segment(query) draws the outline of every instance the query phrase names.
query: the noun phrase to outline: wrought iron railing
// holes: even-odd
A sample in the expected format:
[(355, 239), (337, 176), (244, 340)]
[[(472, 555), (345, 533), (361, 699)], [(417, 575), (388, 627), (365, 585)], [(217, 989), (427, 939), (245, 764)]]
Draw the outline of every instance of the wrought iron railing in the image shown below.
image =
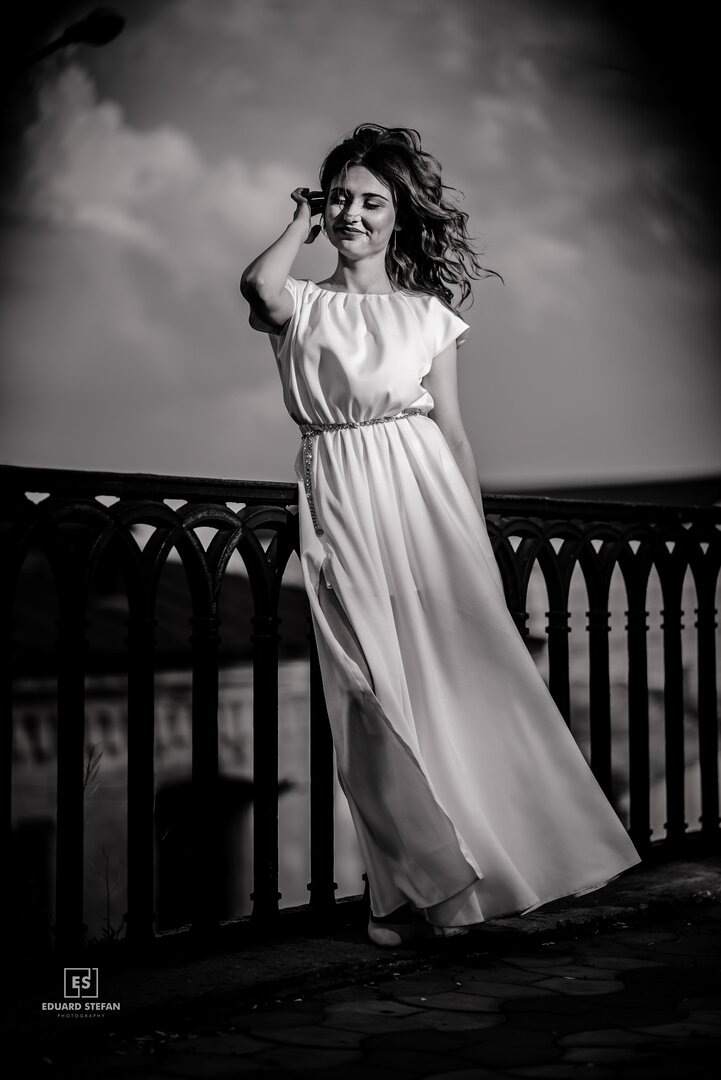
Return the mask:
[[(279, 925), (278, 856), (278, 698), (279, 596), (289, 557), (298, 550), (297, 485), (2, 466), (0, 470), (2, 545), (0, 552), (0, 700), (5, 747), (1, 784), (5, 840), (10, 850), (12, 839), (12, 781), (13, 678), (22, 662), (13, 639), (13, 612), (18, 582), (27, 553), (40, 549), (50, 567), (57, 597), (57, 777), (55, 942), (73, 948), (83, 942), (83, 831), (85, 764), (86, 603), (97, 568), (110, 560), (122, 575), (127, 601), (127, 940), (141, 945), (156, 939), (154, 908), (154, 784), (155, 600), (161, 573), (173, 549), (180, 557), (191, 600), (192, 712), (192, 928), (210, 934), (219, 925), (217, 814), (219, 766), (218, 762), (219, 596), (230, 558), (237, 551), (244, 564), (252, 597), (253, 731), (253, 873), (251, 925)], [(574, 568), (579, 565), (587, 589), (590, 764), (603, 789), (612, 799), (611, 712), (609, 660), (609, 588), (616, 567), (622, 575), (627, 603), (629, 833), (642, 855), (688, 853), (692, 841), (705, 851), (719, 849), (719, 821), (716, 599), (721, 561), (721, 508), (488, 495), (483, 497), (488, 529), (502, 574), (508, 606), (523, 637), (528, 640), (527, 592), (534, 565), (539, 566), (547, 589), (548, 685), (567, 723), (572, 720), (569, 669), (569, 588)], [(311, 623), (308, 615), (310, 659), (310, 898), (302, 914), (327, 913), (335, 907), (333, 807), (335, 802), (333, 753)], [(652, 843), (649, 813), (649, 694), (647, 676), (647, 589), (654, 568), (662, 590), (666, 836)], [(696, 705), (701, 814), (698, 828), (687, 831), (684, 796), (685, 705), (682, 654), (682, 592), (687, 569), (692, 577), (696, 603)], [(206, 527), (216, 531), (206, 549), (196, 530)], [(137, 526), (145, 527), (145, 543), (138, 543)]]

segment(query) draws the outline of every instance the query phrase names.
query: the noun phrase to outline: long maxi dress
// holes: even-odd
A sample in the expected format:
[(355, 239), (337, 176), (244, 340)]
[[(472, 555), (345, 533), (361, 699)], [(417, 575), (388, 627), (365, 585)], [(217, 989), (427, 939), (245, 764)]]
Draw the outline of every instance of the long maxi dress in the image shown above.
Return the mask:
[[(372, 912), (384, 917), (409, 901), (437, 925), (463, 925), (530, 911), (557, 898), (594, 890), (641, 860), (569, 730), (510, 613), (485, 523), (440, 428), (428, 415), (434, 401), (421, 382), (442, 350), (470, 329), (434, 296), (398, 291), (386, 294), (347, 294), (289, 276), (286, 284), (295, 308), (281, 334), (268, 334), (280, 375), (286, 408), (303, 432), (294, 468), (298, 481), (301, 567), (311, 612), (340, 785), (347, 798), (367, 874)], [(351, 627), (355, 643), (352, 649), (329, 609)]]

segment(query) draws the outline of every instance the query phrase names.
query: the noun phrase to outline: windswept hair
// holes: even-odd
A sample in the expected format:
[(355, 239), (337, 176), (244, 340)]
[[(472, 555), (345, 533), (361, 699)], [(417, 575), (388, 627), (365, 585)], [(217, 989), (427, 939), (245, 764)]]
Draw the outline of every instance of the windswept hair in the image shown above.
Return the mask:
[[(319, 177), (326, 204), (333, 179), (354, 166), (364, 166), (389, 188), (393, 196), (399, 230), (394, 232), (386, 253), (386, 273), (395, 288), (435, 295), (448, 307), (455, 311), (472, 294), (471, 279), (501, 275), (482, 266), (467, 231), (468, 214), (461, 210), (445, 193), (457, 190), (442, 183), (440, 161), (422, 148), (420, 135), (415, 129), (366, 123), (358, 126), (328, 153), (321, 166)], [(460, 289), (460, 300), (455, 304), (453, 288)]]

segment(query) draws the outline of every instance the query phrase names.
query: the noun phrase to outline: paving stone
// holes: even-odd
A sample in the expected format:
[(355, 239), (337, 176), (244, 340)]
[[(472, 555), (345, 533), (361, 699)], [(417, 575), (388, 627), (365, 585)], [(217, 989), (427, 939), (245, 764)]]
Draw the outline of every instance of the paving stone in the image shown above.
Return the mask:
[(685, 1048), (669, 1060), (655, 1060), (647, 1064), (639, 1064), (632, 1067), (624, 1074), (624, 1080), (718, 1080), (718, 1061), (693, 1060)]
[[(233, 1017), (232, 1023), (234, 1027), (251, 1034), (257, 1032), (262, 1038), (262, 1031), (266, 1028), (275, 1028), (284, 1023), (288, 1023), (288, 1014), (286, 1010), (278, 1007), (271, 1009), (260, 1009), (252, 1010), (240, 1015)], [(293, 1012), (293, 1026), (311, 1026), (318, 1023), (322, 1017), (324, 1011), (320, 1007), (316, 1010), (304, 1014)]]
[(407, 1017), (418, 1011), (418, 1008), (407, 1003), (387, 1000), (371, 1000), (373, 1001), (343, 1002), (332, 1004), (326, 1007), (325, 1012), (326, 1017), (334, 1017), (339, 1018), (347, 1015), (355, 1017), (365, 1016), (372, 1017)]
[(459, 992), (479, 995), (491, 998), (496, 998), (507, 1000), (540, 996), (553, 996), (555, 991), (548, 989), (539, 989), (539, 984), (535, 983), (533, 986), (508, 983), (495, 983), (484, 980), (464, 982), (458, 989)]
[(562, 1063), (582, 1063), (588, 1065), (610, 1065), (623, 1062), (645, 1062), (659, 1053), (656, 1049), (649, 1046), (645, 1050), (631, 1046), (607, 1046), (601, 1047), (585, 1046), (566, 1049), (561, 1059)]
[(576, 978), (601, 978), (614, 979), (617, 972), (612, 968), (581, 964), (574, 962), (550, 966), (544, 965), (540, 963), (534, 967), (528, 966), (527, 970), (531, 970), (546, 978), (566, 976)]
[(718, 962), (719, 956), (719, 940), (711, 937), (702, 940), (694, 939), (689, 936), (674, 942), (662, 942), (654, 947), (653, 952), (661, 956), (675, 956), (680, 955), (703, 965), (712, 965)]
[(570, 1047), (579, 1046), (645, 1046), (652, 1045), (648, 1035), (626, 1030), (621, 1028), (609, 1028), (584, 1031), (580, 1031), (561, 1036), (557, 1040), (559, 1046), (566, 1046)]
[[(342, 1072), (339, 1077), (329, 1077), (329, 1080), (371, 1080), (371, 1074), (369, 1073), (367, 1064), (363, 1059), (359, 1062), (344, 1066)], [(398, 1074), (397, 1070), (384, 1067), (376, 1064), (373, 1070), (372, 1076), (372, 1080), (398, 1080)], [(245, 1075), (238, 1080), (246, 1080)]]
[(510, 1069), (518, 1066), (549, 1063), (560, 1059), (564, 1052), (553, 1044), (521, 1038), (513, 1038), (510, 1032), (495, 1032), (496, 1037), (484, 1040), (457, 1052), (460, 1056), (485, 1066)]
[(305, 1071), (315, 1073), (325, 1070), (337, 1070), (363, 1059), (363, 1053), (358, 1050), (323, 1050), (315, 1048), (279, 1047), (261, 1051), (257, 1058), (253, 1059), (253, 1064), (259, 1064), (291, 1072)]
[(622, 941), (627, 944), (647, 946), (667, 942), (676, 941), (679, 936), (678, 932), (647, 929), (640, 930), (629, 930), (619, 934), (604, 934), (605, 940), (617, 940)]
[(506, 1080), (507, 1074), (481, 1068), (477, 1066), (471, 1069), (465, 1069), (455, 1070), (451, 1072), (447, 1071), (440, 1073), (434, 1073), (424, 1078), (424, 1080)]
[(427, 1050), (434, 1053), (453, 1052), (471, 1044), (473, 1039), (471, 1034), (462, 1035), (458, 1033), (425, 1030), (409, 1030), (382, 1034), (369, 1038), (366, 1043), (367, 1049), (372, 1052), (384, 1049), (401, 1049), (409, 1047), (416, 1051)]
[(552, 995), (540, 996), (534, 996), (523, 999), (512, 999), (503, 1003), (502, 1008), (507, 1015), (513, 1016), (518, 1012), (565, 1016), (589, 1014), (605, 1007), (606, 1002), (597, 996), (582, 996), (573, 997), (556, 993)]
[(419, 995), (426, 996), (455, 990), (457, 980), (449, 977), (440, 978), (436, 975), (425, 979), (402, 979), (385, 982), (379, 985), (378, 989), (383, 996), (388, 996), (394, 999), (402, 999)]
[[(544, 978), (544, 972), (534, 972), (520, 968), (516, 968), (504, 963), (496, 965), (485, 965), (478, 969), (469, 968), (468, 970), (474, 973), (480, 978), (487, 978), (495, 983), (509, 983), (515, 985), (532, 985)], [(462, 980), (462, 974), (458, 976)]]
[[(538, 1080), (575, 1080), (587, 1080), (589, 1073), (589, 1067), (583, 1064), (571, 1063), (564, 1063), (557, 1061), (550, 1064), (516, 1067), (508, 1070), (506, 1074), (509, 1077), (519, 1077), (538, 1078)], [(681, 1080), (678, 1076), (675, 1080)]]
[(663, 961), (658, 960), (642, 959), (634, 957), (615, 955), (607, 955), (604, 950), (599, 957), (589, 953), (579, 954), (579, 960), (595, 970), (602, 969), (616, 973), (635, 969), (664, 967)]
[(720, 1035), (721, 1033), (721, 1011), (714, 1009), (693, 1009), (689, 1011), (689, 1018), (699, 1023), (707, 1023), (710, 1025), (717, 1025)]
[(220, 1077), (239, 1077), (243, 1068), (243, 1061), (253, 1060), (248, 1068), (256, 1068), (256, 1060), (233, 1057), (224, 1057), (217, 1055), (193, 1055), (183, 1054), (168, 1060), (163, 1066), (160, 1075), (206, 1078)]
[(313, 996), (313, 1003), (321, 1006), (327, 1004), (366, 1000), (371, 996), (376, 993), (377, 987), (368, 988), (368, 985), (361, 984), (353, 986), (337, 988), (333, 990), (320, 992)]
[(175, 1040), (171, 1045), (172, 1052), (177, 1053), (181, 1052), (210, 1054), (215, 1053), (226, 1055), (245, 1055), (254, 1053), (268, 1044), (264, 1040), (250, 1037), (246, 1034), (234, 1032), (227, 1034)]
[(300, 1047), (315, 1047), (329, 1049), (338, 1049), (357, 1048), (367, 1037), (366, 1032), (355, 1032), (323, 1026), (279, 1028), (273, 1031), (267, 1030), (264, 1035), (266, 1043), (276, 1043), (288, 1044)]
[(688, 1010), (718, 1010), (721, 1019), (721, 995), (712, 995), (714, 994), (701, 997), (690, 997), (682, 999), (678, 1002), (679, 1007)]
[(322, 1026), (341, 1031), (358, 1031), (365, 1035), (383, 1035), (388, 1031), (418, 1031), (425, 1027), (420, 1012), (407, 1016), (400, 1017), (390, 1016), (354, 1016), (350, 1014), (343, 1016), (329, 1016)]
[(661, 1025), (652, 1024), (640, 1025), (634, 1024), (632, 1030), (638, 1033), (667, 1038), (678, 1038), (709, 1037), (719, 1036), (719, 1026), (717, 1018), (711, 1022), (690, 1016), (686, 1019), (677, 1020)]
[(625, 990), (624, 984), (618, 980), (608, 979), (599, 979), (580, 977), (557, 976), (546, 979), (539, 983), (538, 987), (550, 990), (554, 990), (567, 995), (603, 995)]
[(454, 1054), (434, 1054), (427, 1051), (417, 1052), (411, 1046), (401, 1049), (380, 1049), (367, 1052), (363, 1060), (369, 1078), (375, 1077), (376, 1067), (396, 1070), (399, 1075), (425, 1077), (430, 1073), (449, 1070), (451, 1065), (457, 1065), (459, 1069), (467, 1066), (467, 1061), (459, 1058)]
[(514, 967), (519, 967), (531, 971), (539, 969), (544, 970), (561, 966), (573, 960), (570, 951), (563, 955), (553, 955), (547, 953), (543, 955), (522, 954), (506, 956), (501, 958), (504, 963)]
[(350, 1013), (326, 1018), (323, 1022), (324, 1027), (353, 1032), (359, 1032), (369, 1035), (379, 1034), (389, 1032), (421, 1030), (425, 1027), (422, 1017), (422, 1011), (418, 1010), (405, 1017), (383, 1016), (378, 1015), (370, 1016), (366, 1014), (356, 1016)]
[(455, 992), (448, 992), (446, 993), (438, 993), (428, 996), (406, 997), (402, 999), (405, 1004), (436, 1009), (447, 1009), (464, 1012), (491, 1012), (499, 1010), (500, 998), (466, 994)]
[(417, 1021), (425, 1027), (438, 1031), (479, 1031), (500, 1026), (506, 1022), (506, 1018), (500, 1013), (457, 1012), (438, 1009), (430, 1009), (419, 1012)]
[[(579, 1031), (622, 1027), (628, 1023), (628, 1014), (621, 1009), (598, 1009), (595, 1011), (576, 1013), (569, 1011), (551, 1013), (531, 1010), (507, 1012), (509, 1024), (514, 1028), (550, 1030), (560, 1036)], [(670, 1011), (665, 1017), (658, 1011), (649, 1010), (645, 1015), (640, 1009), (636, 1015), (646, 1017), (643, 1022), (649, 1024), (659, 1024), (675, 1022), (677, 1014)], [(587, 1001), (589, 999), (566, 999), (568, 1004)], [(635, 1025), (633, 1030), (640, 1030)]]

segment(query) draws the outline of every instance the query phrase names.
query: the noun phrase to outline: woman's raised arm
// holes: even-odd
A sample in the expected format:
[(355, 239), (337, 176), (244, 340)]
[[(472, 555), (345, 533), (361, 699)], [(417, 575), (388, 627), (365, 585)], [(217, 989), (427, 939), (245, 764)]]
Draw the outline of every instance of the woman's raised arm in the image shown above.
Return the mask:
[(311, 209), (308, 189), (298, 188), (291, 193), (291, 197), (297, 204), (293, 219), (278, 239), (250, 263), (241, 276), (240, 291), (249, 304), (253, 314), (265, 324), (280, 331), (293, 313), (293, 300), (284, 285), (302, 244), (313, 242), (320, 228), (319, 224), (311, 228)]

